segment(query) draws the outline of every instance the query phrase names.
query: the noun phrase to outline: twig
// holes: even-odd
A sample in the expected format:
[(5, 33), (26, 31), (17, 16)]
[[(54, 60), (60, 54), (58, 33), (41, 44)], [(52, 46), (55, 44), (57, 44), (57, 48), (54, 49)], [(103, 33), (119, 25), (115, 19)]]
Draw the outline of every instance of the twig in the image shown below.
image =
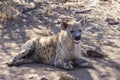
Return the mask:
[(74, 12), (77, 13), (82, 13), (80, 14), (91, 12), (93, 10), (91, 9), (87, 10), (83, 10)]

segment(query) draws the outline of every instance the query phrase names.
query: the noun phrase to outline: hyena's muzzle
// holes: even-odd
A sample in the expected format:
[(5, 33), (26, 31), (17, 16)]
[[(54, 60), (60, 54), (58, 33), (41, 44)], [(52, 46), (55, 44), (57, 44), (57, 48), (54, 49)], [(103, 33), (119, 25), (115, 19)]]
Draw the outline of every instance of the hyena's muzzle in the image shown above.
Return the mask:
[(79, 43), (81, 38), (81, 30), (72, 30), (71, 33), (73, 42), (75, 43)]

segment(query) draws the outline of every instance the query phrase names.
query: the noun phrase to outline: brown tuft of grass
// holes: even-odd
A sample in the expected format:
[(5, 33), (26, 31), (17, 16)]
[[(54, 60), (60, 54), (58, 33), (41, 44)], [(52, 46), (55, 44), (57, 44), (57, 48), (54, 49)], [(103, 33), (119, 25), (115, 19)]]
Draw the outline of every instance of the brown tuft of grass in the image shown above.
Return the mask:
[(54, 35), (54, 34), (50, 28), (43, 27), (42, 29), (41, 27), (40, 35), (43, 36), (47, 36)]

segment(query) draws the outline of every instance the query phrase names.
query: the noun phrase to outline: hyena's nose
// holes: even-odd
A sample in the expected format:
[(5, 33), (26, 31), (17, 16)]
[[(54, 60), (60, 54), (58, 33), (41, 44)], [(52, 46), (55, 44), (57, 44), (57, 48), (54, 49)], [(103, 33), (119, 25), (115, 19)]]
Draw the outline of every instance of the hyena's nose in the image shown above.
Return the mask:
[(81, 38), (81, 36), (77, 36), (76, 35), (75, 40), (80, 40)]

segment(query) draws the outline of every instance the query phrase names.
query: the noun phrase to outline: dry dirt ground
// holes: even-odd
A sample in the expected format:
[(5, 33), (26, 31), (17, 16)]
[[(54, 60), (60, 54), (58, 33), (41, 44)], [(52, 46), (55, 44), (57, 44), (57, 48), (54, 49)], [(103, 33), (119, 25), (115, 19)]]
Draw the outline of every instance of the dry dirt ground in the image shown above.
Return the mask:
[[(14, 19), (9, 20), (5, 20), (1, 18), (0, 19), (1, 23), (0, 24), (0, 80), (75, 80), (71, 78), (77, 78), (75, 79), (77, 80), (120, 80), (120, 1), (118, 0), (101, 0), (103, 1), (95, 0), (78, 0), (78, 2), (73, 1), (69, 1), (65, 3), (56, 2), (51, 0), (46, 1), (44, 0), (14, 0), (14, 2), (12, 2), (12, 6), (14, 3), (14, 7), (17, 13), (12, 13), (13, 11), (11, 12), (14, 17)], [(14, 56), (19, 52), (22, 45), (25, 42), (29, 39), (40, 35), (40, 33), (41, 27), (45, 27), (49, 28), (54, 32), (56, 33), (60, 31), (60, 21), (64, 19), (70, 20), (71, 19), (76, 19), (76, 22), (80, 20), (82, 16), (86, 18), (86, 26), (84, 31), (83, 32), (83, 37), (81, 43), (83, 52), (85, 53), (87, 49), (96, 49), (94, 50), (101, 49), (101, 50), (106, 56), (104, 58), (100, 58), (86, 57), (89, 58), (93, 63), (94, 68), (74, 68), (76, 69), (70, 71), (57, 68), (52, 66), (41, 64), (26, 64), (16, 67), (7, 67), (4, 63)], [(115, 22), (118, 22), (113, 24), (113, 20), (110, 19), (114, 19)], [(66, 79), (70, 77), (71, 79)], [(61, 79), (59, 78), (62, 77)]]

